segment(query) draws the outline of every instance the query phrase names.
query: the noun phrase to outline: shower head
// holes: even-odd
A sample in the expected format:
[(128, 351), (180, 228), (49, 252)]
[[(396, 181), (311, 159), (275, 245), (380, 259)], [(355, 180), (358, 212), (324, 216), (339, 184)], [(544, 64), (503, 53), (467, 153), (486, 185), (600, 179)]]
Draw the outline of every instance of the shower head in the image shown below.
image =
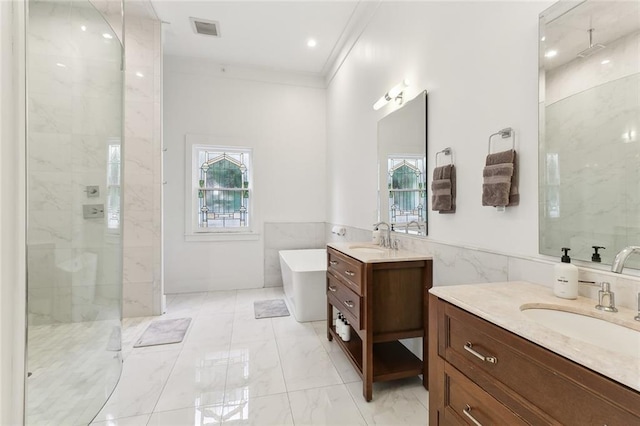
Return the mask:
[(606, 48), (606, 46), (602, 44), (596, 43), (595, 45), (593, 42), (593, 35), (594, 29), (592, 28), (588, 30), (589, 36), (589, 47), (586, 49), (582, 51), (577, 54), (577, 57), (584, 58), (586, 58), (605, 48)]

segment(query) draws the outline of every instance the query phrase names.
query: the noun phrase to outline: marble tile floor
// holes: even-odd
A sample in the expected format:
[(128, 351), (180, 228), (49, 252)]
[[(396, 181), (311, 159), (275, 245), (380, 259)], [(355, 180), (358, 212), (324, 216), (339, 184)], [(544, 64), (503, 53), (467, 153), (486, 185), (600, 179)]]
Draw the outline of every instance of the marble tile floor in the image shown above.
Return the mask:
[(104, 320), (97, 321), (28, 326), (27, 370), (33, 374), (26, 380), (26, 425), (74, 425), (87, 424), (104, 403), (105, 397), (114, 387), (120, 375), (121, 356), (116, 340), (119, 336), (120, 320)]
[(225, 424), (246, 425), (424, 425), (428, 423), (428, 394), (418, 377), (398, 381), (374, 384), (374, 401), (366, 403), (362, 397), (362, 382), (335, 342), (327, 342), (324, 321), (309, 323), (297, 323), (293, 316), (255, 320), (253, 316), (253, 301), (283, 297), (281, 288), (168, 295), (166, 317), (191, 317), (193, 321), (182, 343), (132, 349), (133, 344), (151, 321), (158, 317), (126, 319), (123, 324), (123, 348), (124, 364), (122, 377), (114, 393), (92, 424), (97, 426), (118, 425), (215, 425)]

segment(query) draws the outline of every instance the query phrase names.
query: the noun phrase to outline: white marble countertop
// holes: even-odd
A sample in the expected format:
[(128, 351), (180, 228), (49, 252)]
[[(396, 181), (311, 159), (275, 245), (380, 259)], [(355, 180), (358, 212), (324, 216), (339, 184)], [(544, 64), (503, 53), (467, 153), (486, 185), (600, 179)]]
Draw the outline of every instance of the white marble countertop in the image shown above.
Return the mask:
[(551, 288), (522, 281), (434, 287), (429, 291), (438, 297), (490, 322), (614, 380), (640, 392), (640, 351), (637, 357), (620, 354), (562, 334), (539, 324), (522, 313), (520, 307), (528, 303), (531, 307), (550, 308), (579, 313), (613, 322), (640, 331), (640, 323), (632, 319), (638, 313), (628, 309), (619, 307), (619, 313), (608, 313), (595, 309), (596, 300), (580, 297), (575, 300), (568, 300), (555, 297)]
[(342, 242), (338, 243), (329, 243), (326, 245), (339, 251), (364, 263), (371, 263), (394, 262), (403, 261), (426, 260), (432, 259), (431, 255), (419, 253), (407, 250), (400, 249), (396, 250), (383, 248), (369, 242)]

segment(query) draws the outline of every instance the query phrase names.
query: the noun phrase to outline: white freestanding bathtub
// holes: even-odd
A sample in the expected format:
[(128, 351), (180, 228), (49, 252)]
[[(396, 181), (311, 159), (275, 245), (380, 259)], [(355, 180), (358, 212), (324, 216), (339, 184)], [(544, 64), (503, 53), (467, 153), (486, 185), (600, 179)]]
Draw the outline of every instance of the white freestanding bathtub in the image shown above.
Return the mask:
[(298, 322), (317, 321), (326, 319), (326, 268), (327, 255), (325, 249), (304, 249), (302, 250), (287, 250), (279, 251), (280, 262), (283, 282), (284, 292), (288, 302), (293, 311), (294, 316)]

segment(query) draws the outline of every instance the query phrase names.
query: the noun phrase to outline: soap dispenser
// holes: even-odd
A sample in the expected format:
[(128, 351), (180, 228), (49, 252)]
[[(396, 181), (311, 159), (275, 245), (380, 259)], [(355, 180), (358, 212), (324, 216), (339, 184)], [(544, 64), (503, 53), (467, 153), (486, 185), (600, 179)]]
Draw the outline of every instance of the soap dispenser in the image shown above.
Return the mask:
[(593, 250), (594, 248), (594, 252), (592, 255), (592, 261), (595, 262), (601, 262), (601, 258), (600, 253), (598, 253), (599, 248), (600, 249), (604, 250), (605, 248), (606, 247), (598, 246), (592, 246)]
[(554, 276), (555, 280), (554, 285), (554, 294), (558, 297), (566, 299), (576, 299), (578, 295), (578, 268), (570, 263), (570, 258), (568, 254), (569, 248), (562, 248), (563, 254), (560, 264), (555, 265), (554, 270)]

